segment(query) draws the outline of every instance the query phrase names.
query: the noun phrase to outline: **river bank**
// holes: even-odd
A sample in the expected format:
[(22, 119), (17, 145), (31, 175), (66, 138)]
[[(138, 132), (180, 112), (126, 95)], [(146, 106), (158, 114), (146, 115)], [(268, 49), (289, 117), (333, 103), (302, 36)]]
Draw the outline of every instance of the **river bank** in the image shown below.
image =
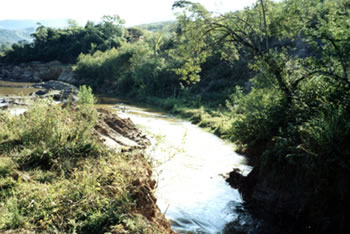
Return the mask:
[(107, 110), (101, 108), (97, 110), (89, 104), (54, 105), (50, 99), (39, 99), (27, 105), (25, 114), (12, 115), (0, 110), (0, 120), (2, 128), (0, 130), (0, 195), (1, 199), (0, 208), (0, 230), (6, 233), (21, 232), (31, 233), (40, 232), (72, 232), (85, 233), (90, 232), (131, 233), (173, 233), (168, 223), (156, 205), (156, 199), (153, 193), (156, 184), (152, 177), (152, 169), (148, 161), (142, 153), (149, 143), (145, 135), (128, 119), (122, 119)]

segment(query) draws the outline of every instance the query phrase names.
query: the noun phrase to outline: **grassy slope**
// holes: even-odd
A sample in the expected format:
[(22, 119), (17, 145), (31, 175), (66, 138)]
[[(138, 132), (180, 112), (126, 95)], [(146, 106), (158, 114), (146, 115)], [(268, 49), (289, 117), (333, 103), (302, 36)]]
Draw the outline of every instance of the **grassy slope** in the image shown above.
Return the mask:
[(8, 116), (5, 112), (0, 112), (0, 176), (0, 230), (47, 232), (82, 233), (98, 233), (107, 231), (114, 233), (167, 233), (171, 232), (168, 225), (157, 209), (152, 191), (155, 183), (150, 179), (151, 173), (150, 167), (140, 152), (116, 153), (107, 150), (97, 138), (94, 129), (97, 114), (91, 105), (82, 105), (64, 108), (45, 101), (40, 101), (29, 111), (25, 114), (20, 116)]

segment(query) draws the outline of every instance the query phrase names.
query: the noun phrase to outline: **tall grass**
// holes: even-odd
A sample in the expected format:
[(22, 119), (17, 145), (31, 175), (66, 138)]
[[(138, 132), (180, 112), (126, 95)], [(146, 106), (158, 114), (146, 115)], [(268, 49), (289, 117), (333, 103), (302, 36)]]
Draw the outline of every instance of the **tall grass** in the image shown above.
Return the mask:
[(148, 169), (146, 161), (139, 157), (133, 157), (132, 152), (128, 155), (113, 153), (104, 148), (98, 140), (94, 132), (94, 128), (98, 115), (93, 106), (94, 98), (89, 88), (82, 87), (79, 94), (80, 100), (79, 104), (62, 107), (53, 103), (52, 100), (37, 100), (33, 107), (21, 116), (12, 116), (0, 111), (0, 230), (10, 230), (14, 232), (33, 231), (47, 233), (102, 233), (107, 231), (117, 233), (157, 233), (157, 228), (149, 223), (144, 217), (137, 214), (135, 194), (139, 188), (131, 183), (137, 178), (144, 178)]

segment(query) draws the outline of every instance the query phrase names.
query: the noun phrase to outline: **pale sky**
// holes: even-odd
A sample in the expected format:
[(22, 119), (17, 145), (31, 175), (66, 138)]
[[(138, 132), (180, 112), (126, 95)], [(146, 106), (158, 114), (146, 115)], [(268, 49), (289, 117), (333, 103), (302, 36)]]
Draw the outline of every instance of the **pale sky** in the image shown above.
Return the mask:
[[(175, 19), (174, 13), (171, 9), (175, 0), (1, 0), (0, 16), (0, 20), (9, 19), (31, 19), (35, 20), (52, 19), (75, 19), (83, 22), (87, 20), (99, 21), (103, 15), (111, 15), (118, 14), (122, 19), (126, 20), (126, 25), (132, 25), (169, 20)], [(218, 12), (223, 12), (242, 9), (243, 7), (252, 5), (256, 0), (193, 0), (193, 2), (198, 2), (204, 5), (208, 10)]]

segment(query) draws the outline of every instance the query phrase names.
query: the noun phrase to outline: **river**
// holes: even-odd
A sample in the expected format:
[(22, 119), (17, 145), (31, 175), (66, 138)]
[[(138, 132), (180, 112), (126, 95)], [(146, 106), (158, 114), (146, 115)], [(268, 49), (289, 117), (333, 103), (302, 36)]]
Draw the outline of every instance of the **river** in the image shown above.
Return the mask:
[(129, 118), (150, 136), (152, 144), (147, 153), (153, 163), (158, 184), (156, 191), (157, 203), (160, 209), (171, 223), (172, 229), (180, 233), (224, 233), (225, 229), (228, 233), (232, 233), (226, 224), (235, 223), (242, 226), (245, 231), (254, 230), (254, 222), (249, 221), (249, 214), (245, 213), (243, 220), (238, 210), (242, 210), (242, 199), (238, 191), (232, 188), (225, 182), (223, 175), (230, 172), (234, 168), (240, 169), (245, 176), (252, 169), (247, 164), (244, 157), (234, 152), (234, 145), (227, 142), (189, 122), (174, 118), (164, 113), (156, 112), (152, 110), (119, 103), (114, 106), (119, 115), (124, 118)]
[[(232, 188), (225, 182), (223, 175), (229, 172), (234, 168), (239, 168), (245, 176), (252, 168), (247, 165), (244, 157), (234, 152), (234, 146), (190, 123), (150, 109), (123, 104), (118, 100), (112, 100), (112, 104), (105, 105), (114, 109), (121, 117), (130, 119), (148, 134), (152, 143), (151, 147), (147, 150), (147, 154), (154, 167), (154, 175), (157, 182), (157, 187), (155, 193), (159, 207), (171, 224), (173, 230), (179, 233), (239, 233), (255, 233), (257, 222), (253, 221), (250, 216), (242, 207), (242, 199), (238, 191)], [(28, 94), (34, 90), (24, 86), (28, 84), (5, 82), (0, 82), (0, 102), (5, 95), (17, 95), (21, 93)], [(234, 224), (234, 232), (231, 224)]]

